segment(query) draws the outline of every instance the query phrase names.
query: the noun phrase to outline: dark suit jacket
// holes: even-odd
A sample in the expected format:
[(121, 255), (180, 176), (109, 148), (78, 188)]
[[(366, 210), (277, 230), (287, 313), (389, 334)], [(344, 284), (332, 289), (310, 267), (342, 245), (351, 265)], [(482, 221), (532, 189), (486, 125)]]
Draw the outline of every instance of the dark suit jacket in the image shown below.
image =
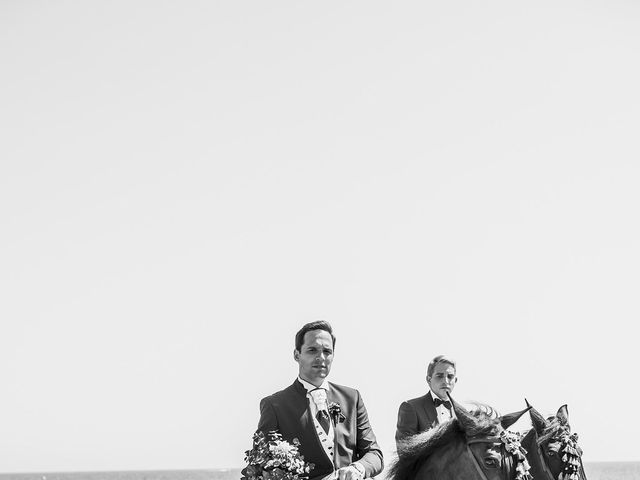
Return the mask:
[(438, 417), (431, 393), (431, 391), (424, 396), (405, 401), (399, 407), (396, 435), (395, 436), (397, 448), (400, 442), (410, 436), (427, 430), (434, 427), (438, 422)]
[(337, 402), (346, 418), (344, 422), (335, 424), (334, 460), (333, 465), (322, 447), (315, 428), (304, 386), (296, 379), (292, 385), (261, 400), (258, 430), (265, 432), (276, 430), (280, 432), (285, 440), (290, 442), (296, 437), (301, 443), (299, 450), (306, 461), (314, 463), (315, 467), (310, 474), (311, 478), (324, 476), (339, 468), (347, 466), (356, 460), (365, 467), (365, 476), (369, 477), (379, 474), (383, 468), (382, 453), (370, 425), (367, 412), (359, 392), (351, 388), (330, 383), (327, 393), (327, 403)]

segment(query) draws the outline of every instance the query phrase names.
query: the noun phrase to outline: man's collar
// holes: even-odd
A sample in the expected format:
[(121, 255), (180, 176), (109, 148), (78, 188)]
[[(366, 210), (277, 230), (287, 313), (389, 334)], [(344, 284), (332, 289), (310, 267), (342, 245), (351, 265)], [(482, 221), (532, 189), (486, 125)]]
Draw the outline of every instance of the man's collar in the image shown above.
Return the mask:
[[(435, 400), (437, 398), (441, 398), (430, 389), (429, 391), (429, 395), (430, 395), (432, 400)], [(448, 402), (448, 399), (440, 399), (444, 401), (447, 400)]]
[(322, 384), (318, 387), (306, 381), (299, 377), (297, 379), (301, 384), (307, 391), (308, 392), (317, 388), (321, 388), (327, 390), (328, 390), (329, 386), (329, 382), (325, 379)]

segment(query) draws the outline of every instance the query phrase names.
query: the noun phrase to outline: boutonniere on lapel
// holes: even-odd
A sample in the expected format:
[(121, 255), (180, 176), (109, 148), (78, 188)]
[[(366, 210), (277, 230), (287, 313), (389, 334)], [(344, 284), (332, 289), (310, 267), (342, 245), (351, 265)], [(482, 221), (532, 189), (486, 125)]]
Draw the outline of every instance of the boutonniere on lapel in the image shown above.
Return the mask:
[(331, 402), (328, 406), (329, 415), (333, 420), (335, 426), (339, 423), (343, 423), (346, 419), (345, 415), (342, 412), (341, 408), (339, 404), (335, 402)]

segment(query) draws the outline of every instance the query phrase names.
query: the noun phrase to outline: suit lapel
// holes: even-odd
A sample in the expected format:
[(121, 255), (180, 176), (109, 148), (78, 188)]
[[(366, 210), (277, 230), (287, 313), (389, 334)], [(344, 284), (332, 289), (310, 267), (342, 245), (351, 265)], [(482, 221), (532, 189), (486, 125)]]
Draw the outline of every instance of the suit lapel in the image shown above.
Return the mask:
[(438, 423), (437, 418), (438, 420), (437, 412), (430, 392), (425, 395), (425, 401), (423, 402), (424, 410), (426, 415), (427, 421), (427, 428), (431, 428), (433, 425)]
[[(331, 383), (328, 383), (327, 398), (327, 406), (332, 405), (330, 404), (334, 402), (340, 404), (340, 400), (337, 396), (337, 393)], [(334, 431), (336, 431), (336, 437), (337, 435), (337, 427), (339, 426), (334, 423), (333, 417), (331, 417), (331, 422), (334, 428)]]
[(307, 396), (307, 392), (303, 385), (296, 379), (294, 382), (293, 387), (297, 394), (297, 400), (301, 403), (301, 408), (304, 412), (301, 418), (301, 423), (303, 432), (307, 432), (305, 436), (312, 437), (317, 437), (311, 413)]

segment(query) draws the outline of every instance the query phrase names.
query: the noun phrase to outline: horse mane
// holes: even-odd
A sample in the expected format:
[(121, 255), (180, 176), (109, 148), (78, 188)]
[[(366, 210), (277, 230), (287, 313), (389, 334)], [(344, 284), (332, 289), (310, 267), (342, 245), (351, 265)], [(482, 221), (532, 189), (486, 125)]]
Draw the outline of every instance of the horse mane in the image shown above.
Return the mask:
[(469, 438), (479, 436), (498, 436), (502, 428), (498, 419), (494, 417), (495, 410), (484, 404), (483, 407), (469, 413), (474, 420), (473, 425), (467, 427), (467, 431), (463, 431), (457, 419), (453, 418), (442, 424), (438, 425), (433, 429), (411, 436), (400, 442), (396, 461), (390, 466), (388, 479), (393, 480), (412, 480), (423, 463), (433, 454), (436, 449), (453, 441), (458, 437), (465, 436)]
[(496, 418), (500, 417), (500, 413), (496, 409), (489, 405), (475, 401), (470, 401), (465, 404), (471, 406), (471, 408), (466, 408), (475, 415), (475, 412), (482, 412), (488, 417), (492, 418)]

